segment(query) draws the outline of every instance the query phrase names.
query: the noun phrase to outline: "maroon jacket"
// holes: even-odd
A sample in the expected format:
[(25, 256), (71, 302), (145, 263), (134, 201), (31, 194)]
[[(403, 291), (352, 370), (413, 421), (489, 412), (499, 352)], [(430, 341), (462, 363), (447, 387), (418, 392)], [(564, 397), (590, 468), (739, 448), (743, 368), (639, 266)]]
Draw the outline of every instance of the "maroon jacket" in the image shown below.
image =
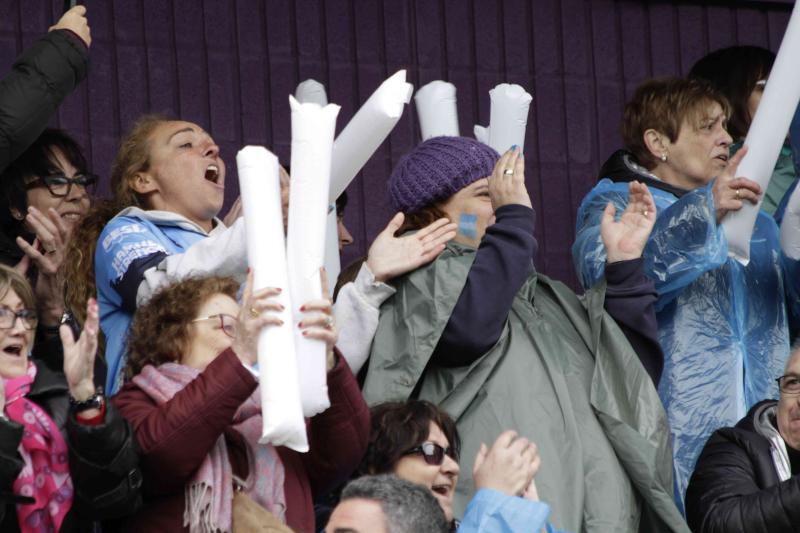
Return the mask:
[[(189, 531), (182, 524), (184, 508), (184, 488), (220, 435), (225, 435), (234, 474), (246, 475), (247, 462), (242, 437), (230, 427), (235, 411), (256, 390), (257, 382), (231, 349), (220, 354), (199, 376), (164, 405), (159, 406), (133, 383), (127, 383), (112, 400), (132, 426), (141, 450), (141, 462), (144, 479), (144, 507), (129, 522), (129, 531), (168, 532)], [(370, 425), (368, 408), (346, 362), (337, 354), (336, 364), (327, 376), (331, 408), (307, 421), (310, 451), (304, 455), (283, 447), (277, 448), (285, 469), (286, 520), (289, 526), (301, 533), (314, 533), (313, 496), (331, 488), (351, 474), (357, 466), (366, 450)]]

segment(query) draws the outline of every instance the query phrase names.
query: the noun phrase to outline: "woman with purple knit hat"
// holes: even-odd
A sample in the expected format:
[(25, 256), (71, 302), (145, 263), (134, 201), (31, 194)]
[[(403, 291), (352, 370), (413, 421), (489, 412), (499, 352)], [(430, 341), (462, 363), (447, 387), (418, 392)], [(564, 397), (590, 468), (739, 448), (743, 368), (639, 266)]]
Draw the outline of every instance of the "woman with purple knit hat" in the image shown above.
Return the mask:
[[(485, 144), (463, 137), (436, 137), (423, 142), (399, 161), (388, 182), (392, 206), (406, 215), (402, 231), (414, 231), (443, 216), (458, 224), (458, 235), (434, 261), (394, 280), (396, 294), (381, 306), (379, 324), (372, 347), (364, 391), (368, 404), (414, 397), (435, 402), (455, 419), (463, 440), (463, 457), (475, 457), (482, 443), (490, 443), (504, 430), (513, 429), (538, 445), (542, 463), (536, 479), (540, 497), (553, 507), (549, 518), (556, 528), (571, 531), (689, 531), (672, 500), (672, 471), (667, 422), (653, 383), (660, 373), (663, 355), (658, 344), (653, 306), (657, 294), (643, 274), (641, 253), (655, 219), (654, 204), (645, 186), (631, 183), (631, 202), (616, 222), (612, 205), (603, 220), (603, 238), (609, 256), (605, 280), (579, 298), (564, 285), (536, 272), (533, 261), (537, 245), (534, 235), (534, 214), (525, 185), (525, 159), (516, 146), (501, 156)], [(454, 495), (457, 517), (471, 496), (471, 465), (465, 465)]]

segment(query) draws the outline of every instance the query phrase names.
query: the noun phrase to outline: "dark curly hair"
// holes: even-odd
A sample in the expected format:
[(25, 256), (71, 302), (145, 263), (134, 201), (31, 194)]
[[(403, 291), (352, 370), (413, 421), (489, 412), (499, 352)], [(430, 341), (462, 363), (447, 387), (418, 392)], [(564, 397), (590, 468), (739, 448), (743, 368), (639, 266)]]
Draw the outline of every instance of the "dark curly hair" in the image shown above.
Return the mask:
[(128, 340), (128, 359), (125, 373), (128, 380), (136, 375), (147, 365), (157, 366), (167, 362), (173, 362), (178, 360), (189, 343), (189, 326), (201, 307), (211, 296), (222, 293), (236, 299), (239, 283), (229, 277), (199, 276), (189, 278), (167, 286), (159, 291), (145, 304), (137, 309), (130, 330)]
[(428, 440), (431, 421), (442, 430), (449, 443), (457, 462), (460, 455), (461, 441), (454, 421), (447, 413), (432, 403), (424, 400), (409, 400), (405, 402), (388, 402), (376, 405), (371, 410), (371, 428), (368, 449), (359, 469), (360, 475), (370, 475), (391, 473), (399, 460), (410, 450)]

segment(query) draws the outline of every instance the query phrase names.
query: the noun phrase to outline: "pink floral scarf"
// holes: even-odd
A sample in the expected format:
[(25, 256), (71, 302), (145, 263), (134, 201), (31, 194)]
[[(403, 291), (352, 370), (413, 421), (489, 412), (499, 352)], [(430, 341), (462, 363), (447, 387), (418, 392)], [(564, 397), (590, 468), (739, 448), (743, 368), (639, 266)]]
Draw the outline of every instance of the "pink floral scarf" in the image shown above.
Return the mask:
[(29, 363), (26, 373), (22, 376), (10, 379), (3, 378), (6, 396), (5, 411), (9, 419), (22, 425), (24, 429), (22, 438), (18, 450), (24, 462), (24, 466), (12, 486), (14, 494), (33, 497), (35, 504), (17, 504), (17, 514), (20, 530), (24, 533), (59, 531), (63, 521), (73, 502), (73, 487), (69, 472), (68, 449), (65, 441), (54, 421), (50, 417), (40, 406), (26, 398), (37, 372), (37, 368), (33, 363)]
[[(184, 526), (188, 526), (192, 533), (201, 532), (231, 531), (232, 518), (233, 476), (224, 435), (221, 435), (186, 487), (186, 506), (184, 512)], [(274, 446), (258, 444), (262, 429), (260, 393), (257, 388), (252, 395), (242, 404), (234, 415), (233, 428), (243, 436), (248, 448), (248, 477), (243, 487), (250, 497), (280, 519), (285, 522), (284, 467)], [(201, 371), (176, 363), (165, 363), (157, 367), (145, 366), (139, 374), (132, 381), (160, 405), (164, 404), (199, 375)]]

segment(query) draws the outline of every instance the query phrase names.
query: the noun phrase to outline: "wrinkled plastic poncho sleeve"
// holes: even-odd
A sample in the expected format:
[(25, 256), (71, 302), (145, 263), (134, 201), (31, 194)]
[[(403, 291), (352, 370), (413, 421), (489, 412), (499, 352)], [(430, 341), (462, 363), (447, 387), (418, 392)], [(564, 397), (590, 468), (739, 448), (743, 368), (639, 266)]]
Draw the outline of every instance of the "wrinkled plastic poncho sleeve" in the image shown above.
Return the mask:
[[(717, 226), (712, 191), (713, 183), (688, 193), (670, 204), (674, 196), (659, 190), (652, 190), (658, 211), (656, 222), (644, 250), (645, 272), (655, 283), (659, 296), (656, 308), (657, 313), (678, 296), (683, 289), (703, 274), (724, 264), (727, 259), (727, 244), (722, 228)], [(576, 238), (572, 251), (575, 268), (584, 287), (589, 288), (598, 282), (603, 276), (606, 255), (600, 234), (600, 224), (605, 206), (611, 201), (615, 206), (619, 218), (628, 204), (628, 184), (604, 179), (585, 197), (578, 211), (576, 227)]]
[[(665, 414), (653, 384), (621, 330), (603, 308), (605, 284), (601, 283), (581, 300), (564, 285), (533, 274), (520, 290), (501, 338), (488, 352), (468, 366), (449, 368), (427, 365), (456, 303), (475, 255), (475, 250), (450, 242), (436, 261), (394, 281), (398, 292), (383, 304), (363, 392), (369, 405), (416, 396), (437, 403), (455, 419), (462, 436), (462, 473), (456, 495), (456, 513), (472, 497), (471, 462), (481, 442), (489, 440), (510, 426), (529, 436), (534, 428), (549, 427), (569, 440), (557, 443), (544, 432), (541, 437), (553, 441), (548, 449), (557, 457), (542, 456), (548, 467), (539, 472), (544, 476), (540, 493), (553, 506), (552, 523), (563, 529), (579, 531), (611, 502), (620, 500), (607, 492), (625, 488), (612, 481), (607, 491), (597, 489), (608, 461), (615, 462), (607, 471), (624, 470), (626, 479), (641, 499), (641, 531), (688, 531), (672, 499), (671, 447)], [(578, 341), (574, 349), (589, 355), (589, 363), (563, 357), (570, 352), (553, 330), (567, 327)], [(530, 308), (533, 299), (565, 316), (564, 324)], [(599, 447), (593, 432), (590, 444), (581, 434), (588, 424), (604, 435)], [(610, 454), (597, 463), (594, 454), (597, 449), (610, 446)], [(521, 408), (545, 401), (549, 408)], [(532, 375), (531, 367), (542, 370)]]
[(509, 496), (494, 489), (480, 489), (475, 495), (467, 506), (463, 519), (456, 533), (515, 533), (525, 531), (540, 533), (544, 526), (546, 533), (561, 533), (546, 522), (549, 511), (549, 507), (546, 503), (528, 500), (517, 496)]

